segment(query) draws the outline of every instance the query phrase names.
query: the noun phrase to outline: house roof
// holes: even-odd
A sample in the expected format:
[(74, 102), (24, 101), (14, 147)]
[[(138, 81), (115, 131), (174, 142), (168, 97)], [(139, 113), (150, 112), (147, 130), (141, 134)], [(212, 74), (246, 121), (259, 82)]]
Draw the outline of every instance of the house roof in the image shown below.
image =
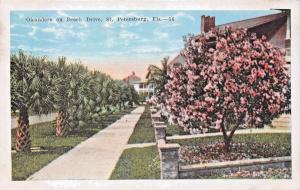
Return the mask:
[(263, 16), (257, 17), (255, 18), (247, 19), (239, 21), (237, 21), (220, 25), (216, 26), (218, 27), (216, 28), (223, 29), (227, 26), (230, 26), (234, 28), (253, 28), (267, 23), (272, 22), (279, 19), (286, 18), (286, 13), (276, 13), (278, 14), (274, 14)]
[(128, 82), (126, 83), (132, 84), (138, 82), (142, 81), (141, 80), (141, 78), (135, 75), (135, 72), (132, 72), (132, 74), (124, 78), (123, 81)]

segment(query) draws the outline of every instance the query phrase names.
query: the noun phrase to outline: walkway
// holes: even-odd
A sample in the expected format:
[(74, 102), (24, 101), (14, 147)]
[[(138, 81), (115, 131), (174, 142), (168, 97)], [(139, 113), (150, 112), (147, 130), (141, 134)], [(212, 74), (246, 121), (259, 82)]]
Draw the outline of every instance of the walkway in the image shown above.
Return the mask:
[(112, 172), (127, 143), (128, 140), (134, 129), (134, 128), (145, 108), (140, 106), (117, 121), (85, 141), (81, 143), (71, 150), (50, 163), (39, 171), (32, 175), (26, 180), (43, 180), (82, 179), (109, 179)]
[[(55, 113), (52, 113), (48, 114), (43, 114), (39, 116), (37, 115), (29, 116), (29, 123), (30, 125), (39, 123), (51, 121), (55, 120), (57, 114)], [(13, 129), (17, 127), (17, 119), (16, 117), (12, 117), (11, 120), (11, 129)]]
[(125, 147), (125, 149), (136, 148), (142, 148), (156, 145), (156, 143), (155, 142), (151, 142), (149, 143), (145, 143), (131, 144), (127, 144)]

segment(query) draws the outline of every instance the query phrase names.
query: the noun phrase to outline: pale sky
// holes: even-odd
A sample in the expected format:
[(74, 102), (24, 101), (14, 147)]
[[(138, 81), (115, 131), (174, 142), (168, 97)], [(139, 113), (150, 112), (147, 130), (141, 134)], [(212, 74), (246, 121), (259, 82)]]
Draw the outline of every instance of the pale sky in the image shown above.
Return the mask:
[[(182, 36), (189, 34), (199, 34), (200, 30), (200, 19), (202, 15), (216, 16), (216, 25), (271, 14), (279, 12), (274, 10), (252, 11), (204, 11), (200, 10), (198, 11), (11, 11), (11, 52), (15, 52), (21, 49), (34, 55), (45, 55), (52, 59), (56, 60), (58, 56), (64, 56), (69, 60), (79, 60), (90, 68), (100, 70), (110, 75), (114, 78), (121, 79), (129, 75), (134, 71), (139, 77), (144, 78), (148, 64), (160, 64), (160, 60), (166, 56), (175, 57), (183, 47)], [(117, 17), (144, 17), (151, 21), (153, 16), (164, 18), (174, 17), (174, 21), (148, 22), (117, 22)], [(37, 18), (40, 17), (53, 18), (54, 22), (29, 22), (25, 20), (28, 18)], [(104, 22), (86, 22), (86, 17), (102, 18)], [(65, 22), (66, 17), (73, 18), (82, 18), (82, 22)], [(105, 22), (105, 17), (111, 17), (114, 22)], [(56, 18), (63, 18), (64, 22), (56, 22)]]

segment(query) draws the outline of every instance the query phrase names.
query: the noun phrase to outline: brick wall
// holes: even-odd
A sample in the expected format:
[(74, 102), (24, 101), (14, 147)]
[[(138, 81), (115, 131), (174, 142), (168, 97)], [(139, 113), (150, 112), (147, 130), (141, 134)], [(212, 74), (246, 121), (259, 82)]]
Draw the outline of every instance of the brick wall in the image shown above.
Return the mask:
[(211, 29), (215, 27), (215, 17), (213, 16), (208, 16), (202, 15), (201, 18), (201, 33), (205, 33), (209, 31)]

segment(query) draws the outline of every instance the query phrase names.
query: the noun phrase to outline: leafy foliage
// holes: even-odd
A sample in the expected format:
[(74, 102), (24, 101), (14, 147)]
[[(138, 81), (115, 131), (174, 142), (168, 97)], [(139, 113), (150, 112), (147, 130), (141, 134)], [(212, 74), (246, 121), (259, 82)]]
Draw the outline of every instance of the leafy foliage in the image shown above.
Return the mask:
[(182, 64), (173, 64), (170, 69), (168, 82), (165, 86), (166, 101), (165, 107), (170, 115), (170, 120), (175, 123), (186, 129), (191, 128), (197, 128), (202, 131), (212, 128), (222, 131), (227, 149), (229, 148), (230, 141), (236, 129), (241, 126), (247, 127), (262, 126), (270, 123), (272, 119), (289, 110), (290, 98), (290, 80), (283, 53), (278, 49), (273, 47), (263, 35), (260, 39), (254, 34), (248, 33), (246, 29), (233, 29), (228, 27), (224, 30), (214, 29), (207, 33), (196, 37), (187, 38), (184, 49), (181, 53), (186, 63)]
[(154, 98), (156, 99), (155, 103), (164, 103), (164, 99), (165, 85), (167, 83), (168, 79), (168, 71), (169, 67), (168, 63), (169, 57), (164, 57), (161, 61), (161, 68), (155, 65), (150, 65), (147, 70), (146, 78), (148, 82), (154, 84), (155, 91), (154, 96), (155, 94)]
[(23, 109), (27, 110), (30, 109), (35, 113), (40, 114), (49, 112), (53, 110), (52, 101), (47, 90), (50, 86), (50, 76), (48, 68), (49, 61), (47, 61), (45, 57), (35, 57), (30, 55), (26, 55), (22, 50), (17, 54), (13, 54), (11, 57), (11, 107), (12, 111)]
[(67, 63), (65, 57), (60, 57), (57, 62), (50, 61), (45, 57), (38, 57), (30, 55), (26, 55), (22, 50), (17, 54), (12, 54), (11, 59), (11, 108), (13, 112), (20, 111), (20, 117), (19, 143), (17, 143), (30, 150), (28, 111), (29, 110), (37, 114), (48, 113), (51, 111), (58, 111), (57, 124), (56, 130), (58, 136), (64, 136), (66, 131), (71, 131), (75, 129), (79, 129), (87, 125), (94, 125), (101, 122), (103, 113), (118, 109), (123, 109), (128, 105), (138, 104), (138, 96), (132, 87), (122, 81), (113, 79), (109, 76), (98, 71), (90, 71), (80, 63)]

